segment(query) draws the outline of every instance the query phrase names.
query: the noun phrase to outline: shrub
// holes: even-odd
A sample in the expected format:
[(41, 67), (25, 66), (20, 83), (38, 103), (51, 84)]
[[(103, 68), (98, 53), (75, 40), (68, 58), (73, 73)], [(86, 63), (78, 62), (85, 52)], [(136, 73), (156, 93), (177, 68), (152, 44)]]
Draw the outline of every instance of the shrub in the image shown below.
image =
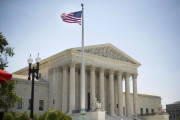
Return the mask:
[(64, 115), (64, 120), (72, 120), (72, 118), (68, 115)]
[(51, 113), (50, 111), (47, 117), (47, 120), (59, 120), (59, 117), (55, 111), (51, 111)]
[(38, 120), (38, 118), (37, 114), (34, 113), (33, 116), (33, 120)]
[(179, 115), (178, 120), (180, 120), (180, 116)]
[(4, 114), (3, 120), (15, 120), (15, 118), (11, 112), (8, 112)]
[(48, 111), (43, 114), (44, 115), (39, 116), (39, 119), (37, 120), (71, 120), (73, 119), (69, 116), (64, 114), (59, 111), (55, 110), (48, 110)]
[(17, 115), (17, 120), (29, 120), (30, 119), (29, 114), (25, 111)]

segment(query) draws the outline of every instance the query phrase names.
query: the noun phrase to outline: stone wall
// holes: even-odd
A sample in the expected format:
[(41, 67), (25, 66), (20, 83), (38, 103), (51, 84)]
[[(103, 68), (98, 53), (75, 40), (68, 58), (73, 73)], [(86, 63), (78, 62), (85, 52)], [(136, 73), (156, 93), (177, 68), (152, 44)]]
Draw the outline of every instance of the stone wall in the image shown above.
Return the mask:
[(146, 120), (169, 120), (169, 115), (155, 115), (151, 116), (143, 116), (142, 118)]
[[(40, 115), (42, 114), (46, 111), (48, 110), (48, 85), (47, 83), (39, 82), (36, 81), (35, 83), (34, 92), (34, 113), (38, 114), (36, 115)], [(16, 93), (16, 95), (21, 98), (22, 98), (23, 103), (22, 105), (22, 109), (17, 109), (17, 105), (13, 108), (11, 110), (17, 113), (23, 112), (24, 111), (28, 111), (26, 112), (30, 113), (30, 110), (28, 110), (29, 99), (31, 99), (31, 81), (25, 80), (19, 80), (21, 79), (17, 80), (17, 79), (15, 80), (19, 82), (15, 85)], [(44, 100), (44, 108), (43, 110), (39, 110), (39, 100)]]

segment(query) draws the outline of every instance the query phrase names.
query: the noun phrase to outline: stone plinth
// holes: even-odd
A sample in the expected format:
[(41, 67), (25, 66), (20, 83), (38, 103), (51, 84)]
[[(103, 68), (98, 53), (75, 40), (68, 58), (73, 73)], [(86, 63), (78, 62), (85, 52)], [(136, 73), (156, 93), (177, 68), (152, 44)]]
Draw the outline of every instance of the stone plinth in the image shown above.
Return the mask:
[(142, 116), (143, 119), (150, 120), (169, 120), (169, 115), (167, 114), (162, 114), (164, 115), (160, 115), (146, 116)]
[(105, 112), (107, 111), (95, 111), (91, 112), (87, 112), (87, 113), (86, 116), (87, 114), (87, 119), (90, 120), (105, 120)]

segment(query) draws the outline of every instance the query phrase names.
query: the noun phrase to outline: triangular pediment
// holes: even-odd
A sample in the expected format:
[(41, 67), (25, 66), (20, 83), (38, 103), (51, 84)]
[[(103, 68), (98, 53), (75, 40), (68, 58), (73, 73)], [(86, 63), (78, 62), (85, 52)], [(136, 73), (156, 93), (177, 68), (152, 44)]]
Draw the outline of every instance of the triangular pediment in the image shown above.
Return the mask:
[[(123, 52), (122, 51), (111, 44), (104, 44), (100, 45), (86, 46), (84, 49), (85, 54), (86, 53), (95, 55), (109, 58), (121, 61), (130, 63), (139, 65), (141, 64)], [(81, 48), (76, 48), (76, 52), (77, 51), (81, 52)]]

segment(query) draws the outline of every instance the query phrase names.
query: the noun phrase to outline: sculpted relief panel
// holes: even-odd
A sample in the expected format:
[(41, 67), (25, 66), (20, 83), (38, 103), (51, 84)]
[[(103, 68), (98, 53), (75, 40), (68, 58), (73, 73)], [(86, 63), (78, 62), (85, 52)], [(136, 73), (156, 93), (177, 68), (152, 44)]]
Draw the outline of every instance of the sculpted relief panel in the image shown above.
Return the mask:
[[(126, 58), (120, 53), (110, 47), (101, 47), (99, 48), (89, 48), (84, 50), (85, 54), (86, 53), (92, 54), (104, 57), (106, 57), (122, 61), (127, 62), (134, 64), (137, 64), (132, 61)], [(81, 53), (81, 50), (77, 50), (80, 51)]]

